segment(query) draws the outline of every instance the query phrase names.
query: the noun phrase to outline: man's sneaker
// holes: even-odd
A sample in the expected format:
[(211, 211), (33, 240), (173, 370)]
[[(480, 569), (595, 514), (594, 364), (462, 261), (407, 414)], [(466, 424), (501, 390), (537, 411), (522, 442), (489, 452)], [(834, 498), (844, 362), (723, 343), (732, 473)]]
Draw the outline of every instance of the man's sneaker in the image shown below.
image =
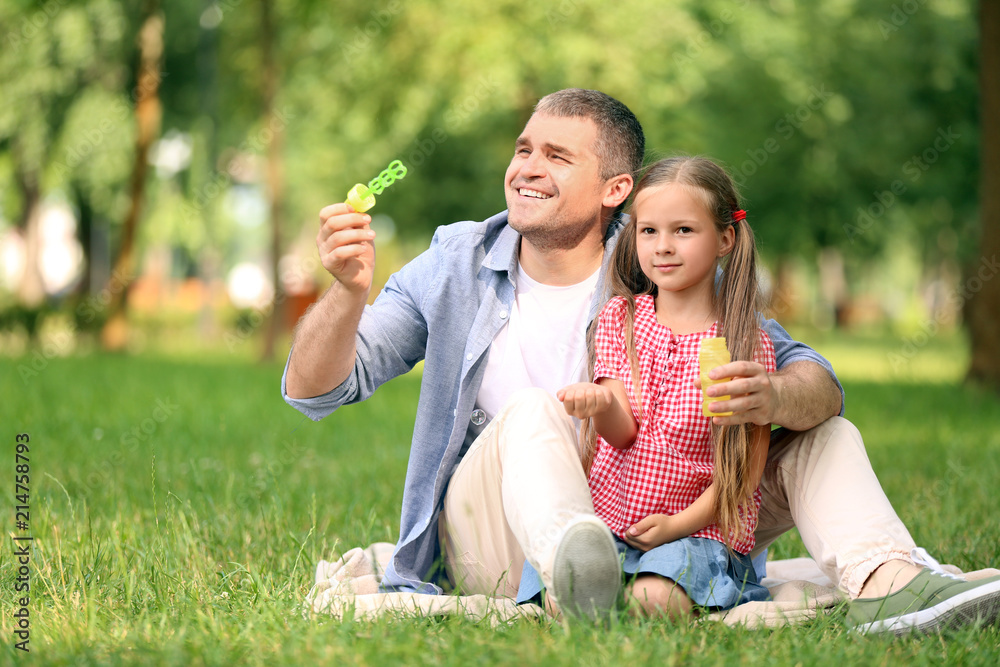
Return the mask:
[(974, 581), (969, 581), (943, 570), (940, 565), (922, 549), (916, 548), (912, 553), (915, 563), (926, 567), (902, 589), (885, 597), (851, 600), (847, 618), (855, 630), (863, 633), (874, 632), (889, 632), (900, 635), (912, 632), (927, 633), (974, 623), (994, 623), (1000, 614), (1000, 576)]
[(594, 516), (581, 516), (569, 524), (557, 548), (553, 568), (553, 583), (552, 592), (561, 611), (573, 617), (594, 620), (607, 617), (619, 600), (622, 582), (622, 572), (619, 557), (611, 532), (601, 520)]

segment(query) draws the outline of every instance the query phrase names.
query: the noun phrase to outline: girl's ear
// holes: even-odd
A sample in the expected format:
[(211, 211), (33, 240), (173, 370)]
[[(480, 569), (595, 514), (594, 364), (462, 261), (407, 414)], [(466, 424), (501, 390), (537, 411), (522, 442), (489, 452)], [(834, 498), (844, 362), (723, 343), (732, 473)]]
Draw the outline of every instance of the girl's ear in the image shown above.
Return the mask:
[(726, 226), (720, 236), (719, 248), (717, 257), (722, 258), (729, 254), (732, 250), (735, 244), (735, 224), (739, 223), (735, 223)]

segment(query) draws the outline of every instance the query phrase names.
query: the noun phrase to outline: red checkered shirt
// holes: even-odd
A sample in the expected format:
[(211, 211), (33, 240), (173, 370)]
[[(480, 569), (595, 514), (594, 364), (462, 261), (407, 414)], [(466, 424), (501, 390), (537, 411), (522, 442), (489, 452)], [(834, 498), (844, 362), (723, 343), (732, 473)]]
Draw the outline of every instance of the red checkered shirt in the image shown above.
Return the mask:
[[(707, 331), (678, 336), (656, 320), (654, 298), (650, 295), (637, 296), (634, 328), (642, 401), (642, 417), (634, 444), (623, 450), (616, 449), (600, 438), (589, 480), (596, 512), (619, 538), (635, 523), (652, 514), (676, 514), (693, 503), (711, 483), (714, 465), (710, 418), (702, 415), (702, 394), (693, 384), (699, 373), (698, 353), (701, 339), (716, 337), (718, 322)], [(623, 381), (634, 415), (639, 415), (625, 342), (626, 301), (617, 296), (608, 302), (600, 315), (596, 336), (595, 380), (604, 377)], [(732, 545), (737, 552), (748, 553), (753, 547), (760, 497), (758, 489), (754, 494), (752, 509), (745, 518), (746, 536)], [(773, 373), (776, 366), (773, 344), (763, 329), (755, 360)], [(713, 523), (692, 535), (724, 541), (721, 531)]]

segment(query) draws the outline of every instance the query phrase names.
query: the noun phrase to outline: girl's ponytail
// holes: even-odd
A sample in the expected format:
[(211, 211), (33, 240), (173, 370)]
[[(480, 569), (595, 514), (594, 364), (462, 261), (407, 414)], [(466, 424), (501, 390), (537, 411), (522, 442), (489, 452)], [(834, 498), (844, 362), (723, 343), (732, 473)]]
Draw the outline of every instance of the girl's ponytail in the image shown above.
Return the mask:
[[(733, 198), (729, 214), (735, 233), (735, 243), (723, 271), (722, 279), (716, 297), (716, 307), (732, 361), (754, 361), (759, 343), (759, 324), (758, 317), (759, 293), (757, 274), (756, 246), (753, 231), (742, 215), (734, 216), (738, 209)], [(715, 445), (715, 464), (714, 481), (717, 486), (717, 523), (728, 544), (743, 537), (744, 519), (756, 487), (756, 480), (750, 479), (750, 450), (755, 426), (751, 423), (731, 426), (712, 426)]]

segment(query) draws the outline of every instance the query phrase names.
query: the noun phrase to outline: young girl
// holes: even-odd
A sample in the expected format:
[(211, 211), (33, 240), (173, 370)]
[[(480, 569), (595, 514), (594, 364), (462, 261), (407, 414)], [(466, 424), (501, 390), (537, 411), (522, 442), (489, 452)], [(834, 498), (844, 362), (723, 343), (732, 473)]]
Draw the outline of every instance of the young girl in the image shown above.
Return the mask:
[[(570, 415), (588, 419), (587, 430), (596, 430), (596, 453), (591, 444), (585, 455), (595, 510), (616, 536), (626, 575), (635, 576), (628, 591), (648, 614), (690, 615), (694, 605), (726, 609), (746, 601), (768, 599), (767, 589), (758, 584), (748, 554), (752, 550), (760, 496), (757, 490), (767, 453), (770, 426), (717, 427), (702, 412), (702, 395), (697, 385), (700, 341), (724, 335), (733, 360), (755, 360), (773, 373), (775, 364), (772, 342), (760, 328), (757, 313), (756, 253), (753, 234), (739, 205), (734, 184), (720, 167), (705, 158), (670, 158), (653, 164), (637, 184), (628, 225), (622, 232), (614, 254), (610, 282), (613, 295), (597, 320), (593, 383), (574, 384), (556, 393)], [(716, 285), (717, 267), (723, 265), (721, 282)]]

